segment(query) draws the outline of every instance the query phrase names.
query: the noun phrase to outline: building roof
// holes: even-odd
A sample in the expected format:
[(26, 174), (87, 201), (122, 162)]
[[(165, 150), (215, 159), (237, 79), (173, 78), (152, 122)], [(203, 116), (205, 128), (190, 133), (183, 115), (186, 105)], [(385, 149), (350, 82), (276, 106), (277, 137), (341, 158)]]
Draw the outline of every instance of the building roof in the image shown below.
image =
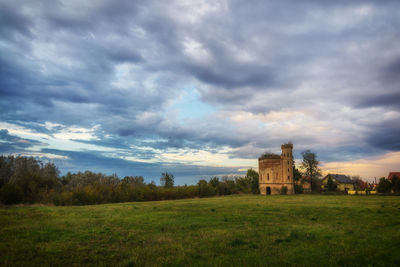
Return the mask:
[(388, 176), (388, 179), (391, 180), (392, 180), (393, 176), (398, 176), (396, 177), (400, 178), (400, 172), (390, 172)]
[(281, 156), (276, 154), (270, 153), (266, 153), (262, 155), (259, 159), (281, 159)]
[(330, 176), (336, 180), (337, 182), (342, 183), (347, 183), (345, 184), (351, 183), (351, 184), (355, 182), (351, 180), (348, 176), (339, 174), (328, 174), (324, 179), (328, 177), (329, 176)]

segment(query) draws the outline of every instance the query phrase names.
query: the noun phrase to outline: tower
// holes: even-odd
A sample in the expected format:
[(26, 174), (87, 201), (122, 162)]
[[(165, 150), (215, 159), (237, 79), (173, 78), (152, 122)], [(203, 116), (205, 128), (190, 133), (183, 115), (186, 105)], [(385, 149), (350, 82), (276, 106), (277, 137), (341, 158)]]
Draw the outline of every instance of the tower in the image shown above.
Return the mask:
[[(289, 184), (288, 189), (288, 193), (293, 195), (294, 191), (293, 184), (293, 154), (292, 156), (293, 148), (293, 144), (289, 143), (281, 145), (282, 152), (281, 156), (282, 160), (282, 174), (283, 172), (282, 182), (286, 184)], [(289, 192), (292, 190), (293, 192)]]

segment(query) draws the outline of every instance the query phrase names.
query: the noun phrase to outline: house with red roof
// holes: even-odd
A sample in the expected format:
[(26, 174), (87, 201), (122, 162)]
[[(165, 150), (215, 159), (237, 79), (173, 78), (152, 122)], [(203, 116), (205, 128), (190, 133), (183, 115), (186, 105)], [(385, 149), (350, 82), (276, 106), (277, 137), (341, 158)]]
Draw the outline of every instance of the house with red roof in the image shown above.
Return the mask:
[(390, 172), (388, 176), (388, 180), (392, 180), (394, 176), (398, 176), (396, 177), (400, 178), (400, 172)]

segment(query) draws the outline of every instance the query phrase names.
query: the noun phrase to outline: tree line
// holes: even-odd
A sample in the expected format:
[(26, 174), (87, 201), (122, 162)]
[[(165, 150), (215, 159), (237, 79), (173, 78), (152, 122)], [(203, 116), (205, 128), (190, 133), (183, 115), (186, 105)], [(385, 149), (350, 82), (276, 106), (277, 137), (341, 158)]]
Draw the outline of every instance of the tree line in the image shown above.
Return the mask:
[(32, 157), (15, 156), (0, 156), (0, 201), (4, 204), (31, 203), (42, 203), (60, 205), (81, 205), (139, 201), (145, 201), (168, 200), (199, 197), (220, 196), (234, 194), (259, 194), (258, 175), (256, 171), (249, 169), (245, 177), (236, 177), (232, 178), (226, 177), (215, 177), (207, 181), (201, 178), (196, 185), (175, 186), (173, 174), (167, 172), (161, 174), (159, 187), (154, 181), (146, 183), (143, 176), (126, 176), (121, 179), (116, 175), (107, 175), (89, 171), (74, 173), (69, 172), (61, 177), (57, 167), (52, 163), (44, 163), (40, 160)]

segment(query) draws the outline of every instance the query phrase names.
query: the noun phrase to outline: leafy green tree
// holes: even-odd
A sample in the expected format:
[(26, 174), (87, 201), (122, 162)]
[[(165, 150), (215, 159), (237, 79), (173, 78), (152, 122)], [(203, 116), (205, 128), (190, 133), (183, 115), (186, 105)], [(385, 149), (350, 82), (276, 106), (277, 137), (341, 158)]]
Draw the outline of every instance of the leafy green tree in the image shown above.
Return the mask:
[(321, 177), (321, 171), (319, 167), (319, 162), (317, 159), (316, 153), (311, 152), (310, 150), (305, 150), (307, 151), (302, 152), (303, 160), (301, 165), (301, 169), (303, 169), (305, 175), (310, 177), (310, 182), (311, 188), (314, 192), (317, 188), (316, 183), (316, 178), (317, 180), (320, 175)]
[(160, 182), (162, 186), (168, 188), (172, 188), (174, 185), (174, 175), (171, 174), (167, 172), (163, 173), (162, 174), (162, 175), (160, 179)]
[(238, 192), (238, 188), (235, 182), (235, 180), (233, 180), (227, 176), (222, 176), (224, 177), (221, 177), (220, 189), (222, 193), (222, 195), (227, 195), (234, 194)]
[(39, 161), (32, 157), (25, 157), (19, 156), (15, 158), (13, 166), (13, 173), (10, 179), (9, 183), (16, 185), (22, 190), (23, 194), (23, 202), (33, 203), (37, 201), (40, 189), (42, 184), (40, 173), (41, 166)]
[(147, 186), (149, 187), (147, 188), (154, 189), (157, 187), (155, 181), (151, 181)]
[(302, 177), (302, 176), (301, 172), (297, 169), (295, 165), (293, 165), (293, 177), (294, 181), (300, 181)]
[(202, 179), (198, 181), (198, 194), (200, 197), (204, 197), (213, 195), (215, 191), (214, 191), (212, 187), (206, 180)]
[(302, 176), (301, 172), (297, 169), (295, 165), (293, 163), (293, 173), (294, 187), (294, 191), (296, 194), (300, 194), (303, 193), (303, 188), (302, 184), (299, 184), (299, 180), (300, 182), (302, 178)]
[(218, 177), (212, 177), (214, 178), (210, 179), (209, 183), (212, 187), (217, 188), (219, 187), (220, 182)]
[(303, 186), (300, 184), (294, 183), (294, 190), (295, 194), (302, 194), (303, 192)]
[(122, 183), (126, 184), (127, 185), (131, 185), (135, 187), (140, 187), (145, 186), (144, 178), (141, 176), (126, 176), (122, 179)]
[(333, 180), (331, 176), (329, 176), (327, 182), (327, 190), (330, 191), (336, 191), (337, 187), (337, 185)]
[(251, 193), (252, 191), (252, 179), (247, 177), (236, 177), (235, 180), (237, 188), (240, 192), (247, 193)]
[(381, 193), (390, 193), (391, 189), (392, 189), (392, 185), (391, 181), (383, 177), (381, 178), (380, 179), (377, 187), (377, 191)]
[(9, 182), (13, 174), (14, 158), (14, 156), (7, 156), (9, 157), (4, 156), (0, 156), (0, 188)]
[(40, 186), (42, 189), (43, 187), (47, 194), (51, 188), (59, 188), (61, 185), (59, 178), (59, 171), (55, 164), (49, 162), (42, 166), (40, 170), (41, 183)]
[(251, 180), (251, 192), (254, 194), (258, 194), (260, 193), (259, 188), (259, 173), (254, 170), (250, 168), (250, 169), (247, 170), (246, 178)]
[(69, 184), (73, 178), (73, 174), (70, 172), (69, 171), (66, 175), (62, 176), (60, 180), (61, 180), (61, 184), (64, 186)]
[(400, 191), (400, 177), (399, 177), (395, 175), (392, 178), (392, 182), (391, 180), (392, 185), (392, 189), (395, 193), (399, 193)]

